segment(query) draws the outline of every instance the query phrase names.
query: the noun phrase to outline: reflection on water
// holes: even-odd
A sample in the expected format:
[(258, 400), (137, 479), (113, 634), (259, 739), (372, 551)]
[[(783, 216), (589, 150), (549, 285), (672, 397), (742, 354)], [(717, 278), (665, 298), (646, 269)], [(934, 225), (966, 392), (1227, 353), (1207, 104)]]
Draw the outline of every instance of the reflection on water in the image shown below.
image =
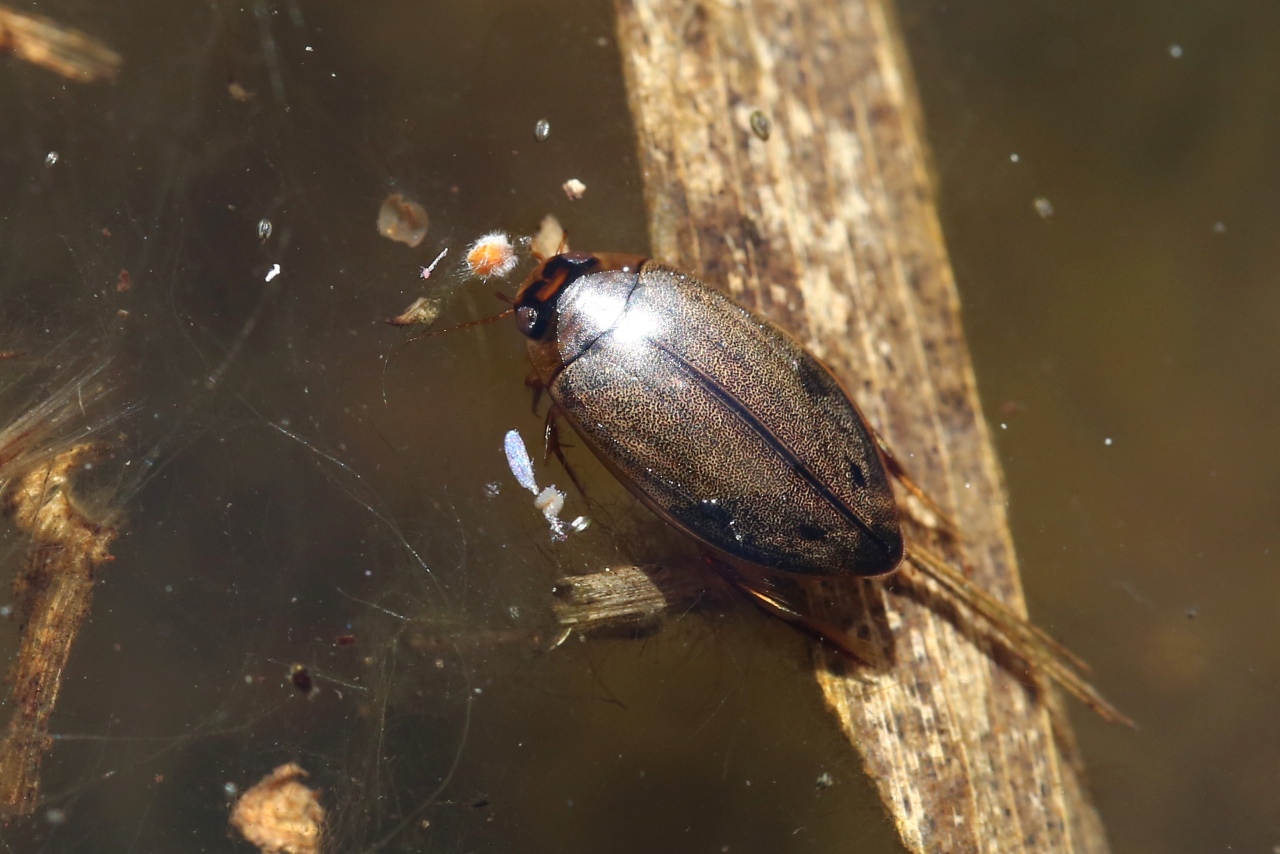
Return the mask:
[[(644, 251), (642, 200), (607, 3), (494, 2), (467, 4), (129, 4), (37, 10), (101, 40), (124, 57), (117, 82), (80, 85), (12, 59), (0, 68), (0, 304), (8, 348), (44, 355), (71, 340), (83, 358), (112, 356), (121, 398), (137, 406), (115, 440), (122, 456), (152, 456), (66, 672), (36, 815), (0, 831), (13, 850), (228, 850), (231, 801), (278, 766), (297, 763), (320, 792), (335, 850), (706, 851), (897, 850), (890, 828), (805, 674), (804, 640), (742, 607), (689, 616), (646, 639), (572, 642), (550, 654), (549, 586), (559, 574), (688, 553), (579, 450), (575, 460), (592, 496), (591, 528), (557, 545), (506, 464), (503, 435), (541, 430), (526, 395), (524, 341), (508, 320), (422, 341), (380, 322), (427, 296), (448, 324), (491, 315), (505, 307), (463, 265), (466, 245), (493, 228), (527, 235), (554, 212), (580, 249)], [(1267, 724), (1279, 669), (1266, 622), (1274, 591), (1276, 358), (1270, 187), (1274, 18), (1151, 4), (1056, 14), (1011, 3), (947, 10), (913, 1), (902, 8), (935, 143), (946, 220), (985, 400), (1008, 471), (1015, 528), (1035, 616), (1096, 666), (1098, 683), (1142, 724), (1137, 735), (1076, 716), (1097, 797), (1118, 850), (1262, 850), (1280, 841), (1270, 797), (1278, 748)], [(378, 207), (394, 193), (423, 205), (427, 232), (415, 248), (379, 235)], [(561, 186), (576, 177), (591, 191), (570, 203)], [(300, 665), (314, 690), (293, 686)]]

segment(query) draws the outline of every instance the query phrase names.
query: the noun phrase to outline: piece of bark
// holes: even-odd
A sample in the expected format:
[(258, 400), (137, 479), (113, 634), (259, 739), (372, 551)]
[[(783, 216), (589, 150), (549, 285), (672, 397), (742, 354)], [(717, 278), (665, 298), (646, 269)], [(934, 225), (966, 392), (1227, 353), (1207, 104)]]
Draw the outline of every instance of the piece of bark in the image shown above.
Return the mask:
[(68, 79), (87, 83), (103, 80), (114, 80), (118, 74), (122, 63), (120, 55), (92, 36), (42, 16), (24, 13), (5, 5), (0, 5), (0, 54), (7, 54), (53, 71)]
[(717, 577), (688, 566), (674, 568), (657, 565), (644, 567), (630, 566), (617, 567), (586, 575), (565, 577), (558, 580), (554, 588), (553, 613), (562, 629), (595, 634), (605, 632), (633, 633), (656, 626), (670, 616), (688, 611), (708, 601), (723, 601), (732, 595), (725, 583)]
[(82, 510), (73, 493), (74, 473), (101, 456), (102, 448), (88, 443), (72, 446), (8, 484), (3, 493), (3, 505), (18, 527), (30, 537), (24, 566), (14, 585), (14, 599), (20, 603), (23, 625), (18, 653), (8, 675), (10, 718), (0, 742), (0, 817), (28, 816), (38, 804), (41, 763), (52, 742), (47, 729), (56, 705), (73, 645), (89, 612), (96, 570), (111, 559), (109, 549), (118, 534), (115, 528), (95, 520)]
[[(619, 41), (638, 140), (653, 256), (699, 275), (782, 324), (829, 364), (916, 478), (959, 524), (975, 581), (1025, 612), (1004, 511), (1005, 495), (961, 330), (957, 296), (932, 199), (915, 98), (892, 10), (879, 0), (718, 0), (617, 0)], [(812, 599), (824, 620), (852, 627), (884, 653), (878, 669), (854, 668), (838, 653), (817, 649), (814, 672), (828, 703), (858, 750), (907, 848), (920, 852), (1107, 851), (1105, 832), (1087, 796), (1062, 718), (1056, 733), (1044, 697), (1014, 660), (997, 654), (921, 575), (905, 567), (896, 582), (824, 582)]]

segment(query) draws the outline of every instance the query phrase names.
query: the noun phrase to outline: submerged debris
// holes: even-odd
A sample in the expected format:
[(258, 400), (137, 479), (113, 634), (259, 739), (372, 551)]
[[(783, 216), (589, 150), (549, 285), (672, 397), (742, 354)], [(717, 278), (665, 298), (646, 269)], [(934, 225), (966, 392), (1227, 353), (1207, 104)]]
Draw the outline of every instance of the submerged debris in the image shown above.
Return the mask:
[(85, 83), (116, 78), (122, 63), (122, 57), (100, 41), (81, 31), (66, 27), (47, 17), (20, 13), (7, 6), (0, 6), (0, 52), (45, 68), (69, 79)]
[[(534, 506), (542, 512), (550, 527), (552, 541), (561, 542), (567, 539), (566, 525), (559, 515), (564, 506), (565, 494), (552, 485), (540, 490), (533, 473), (533, 465), (524, 442), (518, 431), (513, 429), (507, 432), (504, 438), (504, 449), (510, 469), (520, 485), (535, 495)], [(567, 527), (575, 532), (581, 532), (589, 526), (589, 519), (579, 515)]]
[(517, 430), (512, 429), (504, 435), (504, 449), (510, 469), (520, 485), (536, 495), (538, 490), (533, 471), (532, 463), (525, 444), (521, 436)]
[[(435, 322), (441, 312), (441, 304), (440, 299), (424, 296), (416, 299), (399, 315), (385, 319), (386, 323), (396, 326), (403, 326), (416, 325), (428, 326)], [(432, 273), (448, 253), (448, 247), (441, 250), (432, 262), (427, 266), (420, 268), (420, 278), (425, 281), (429, 279)]]
[(571, 201), (575, 201), (581, 199), (585, 194), (587, 187), (582, 181), (576, 178), (571, 178), (562, 185), (562, 188)]
[(543, 219), (537, 232), (530, 240), (530, 250), (534, 257), (544, 259), (569, 251), (565, 229), (554, 215), (548, 214)]
[(554, 485), (550, 485), (541, 491), (536, 497), (534, 503), (535, 507), (541, 511), (551, 527), (553, 540), (561, 541), (566, 538), (564, 531), (564, 522), (558, 517), (564, 506), (565, 493), (557, 489)]
[(420, 268), (420, 278), (425, 281), (429, 279), (432, 273), (438, 265), (448, 253), (447, 247), (440, 251), (433, 261), (428, 266)]
[(441, 312), (439, 301), (426, 297), (420, 297), (413, 301), (400, 315), (386, 319), (385, 322), (394, 326), (423, 325), (429, 325), (435, 322)]
[(324, 814), (316, 792), (298, 781), (308, 774), (293, 762), (278, 767), (242, 795), (233, 808), (230, 823), (264, 854), (317, 854), (321, 848)]
[(466, 256), (466, 263), (471, 275), (484, 279), (507, 276), (515, 267), (518, 260), (509, 236), (503, 231), (493, 231), (483, 235), (472, 244)]
[(256, 97), (255, 93), (247, 89), (240, 83), (233, 81), (228, 84), (228, 93), (233, 100), (242, 103), (247, 103), (251, 101)]
[(750, 113), (749, 122), (750, 126), (754, 134), (762, 141), (767, 141), (771, 135), (772, 127), (772, 120), (762, 111), (758, 109)]
[(405, 197), (399, 193), (393, 193), (385, 199), (379, 211), (377, 225), (379, 233), (386, 238), (403, 243), (411, 247), (417, 247), (425, 238), (428, 228), (428, 216), (422, 205)]
[(290, 680), (296, 690), (304, 696), (308, 698), (314, 697), (319, 690), (314, 681), (308, 669), (303, 664), (295, 664), (291, 667), (290, 674)]
[(18, 652), (7, 680), (13, 691), (9, 703), (12, 712), (0, 746), (0, 814), (28, 815), (38, 803), (39, 773), (44, 752), (52, 745), (48, 730), (72, 647), (90, 607), (96, 570), (110, 559), (109, 548), (118, 535), (116, 529), (88, 516), (73, 495), (73, 475), (104, 455), (103, 446), (81, 442), (9, 483), (3, 494), (4, 509), (30, 538), (26, 561), (14, 585), (15, 597), (20, 603), (23, 626)]

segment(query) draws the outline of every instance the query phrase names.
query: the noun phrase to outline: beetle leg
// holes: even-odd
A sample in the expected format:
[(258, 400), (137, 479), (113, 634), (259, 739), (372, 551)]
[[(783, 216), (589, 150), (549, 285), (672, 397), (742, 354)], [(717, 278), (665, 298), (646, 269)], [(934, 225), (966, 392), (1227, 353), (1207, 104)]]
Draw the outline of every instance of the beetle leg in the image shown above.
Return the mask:
[(777, 585), (766, 578), (747, 575), (730, 565), (713, 557), (708, 557), (707, 561), (729, 582), (747, 596), (764, 611), (833, 646), (846, 655), (865, 665), (872, 666), (881, 657), (871, 644), (807, 613), (803, 608), (789, 601)]
[(1010, 607), (975, 584), (944, 558), (925, 548), (909, 544), (904, 559), (928, 576), (968, 609), (986, 622), (997, 641), (1057, 682), (1106, 720), (1134, 727), (1133, 721), (1109, 703), (1087, 680), (1082, 674), (1088, 671), (1088, 665), (1053, 638)]
[(572, 634), (573, 630), (573, 626), (566, 626), (555, 636), (547, 647), (545, 651), (550, 652), (558, 648), (566, 642)]
[(544, 464), (550, 455), (554, 455), (560, 463), (581, 495), (585, 498), (588, 494), (562, 451), (566, 446), (560, 442), (557, 421), (561, 414), (558, 406), (553, 403), (548, 410), (545, 423)]
[(959, 527), (942, 509), (939, 504), (926, 493), (908, 474), (903, 464), (899, 461), (886, 441), (875, 429), (868, 424), (870, 431), (888, 471), (913, 497), (920, 501), (936, 520), (934, 527), (939, 528), (955, 541), (963, 540)]
[[(909, 476), (904, 465), (900, 462), (883, 436), (875, 429), (852, 397), (848, 398), (859, 418), (869, 431), (878, 449), (880, 457), (889, 473), (914, 497), (921, 502), (934, 518), (929, 526), (939, 528), (953, 540), (959, 542), (963, 540), (959, 527), (925, 491)], [(830, 367), (824, 366), (830, 374)]]
[(531, 411), (536, 415), (542, 395), (545, 390), (545, 386), (542, 381), (536, 370), (531, 370), (524, 380), (525, 386), (532, 391), (532, 400)]

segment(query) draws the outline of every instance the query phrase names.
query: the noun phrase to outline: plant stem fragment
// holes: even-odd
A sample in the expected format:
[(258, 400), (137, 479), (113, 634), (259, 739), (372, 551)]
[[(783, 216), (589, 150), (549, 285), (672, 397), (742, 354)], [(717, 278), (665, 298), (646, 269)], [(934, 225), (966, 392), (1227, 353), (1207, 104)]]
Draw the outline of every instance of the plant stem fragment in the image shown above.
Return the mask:
[(80, 508), (72, 492), (72, 473), (100, 456), (103, 446), (84, 442), (67, 449), (13, 481), (4, 492), (4, 506), (19, 528), (31, 537), (24, 566), (14, 585), (15, 598), (21, 602), (23, 626), (18, 655), (9, 675), (11, 716), (0, 746), (0, 814), (14, 816), (31, 814), (38, 800), (40, 763), (51, 744), (47, 725), (55, 707), (71, 649), (90, 607), (95, 569), (112, 558), (108, 550), (118, 534), (115, 528), (95, 522)]

